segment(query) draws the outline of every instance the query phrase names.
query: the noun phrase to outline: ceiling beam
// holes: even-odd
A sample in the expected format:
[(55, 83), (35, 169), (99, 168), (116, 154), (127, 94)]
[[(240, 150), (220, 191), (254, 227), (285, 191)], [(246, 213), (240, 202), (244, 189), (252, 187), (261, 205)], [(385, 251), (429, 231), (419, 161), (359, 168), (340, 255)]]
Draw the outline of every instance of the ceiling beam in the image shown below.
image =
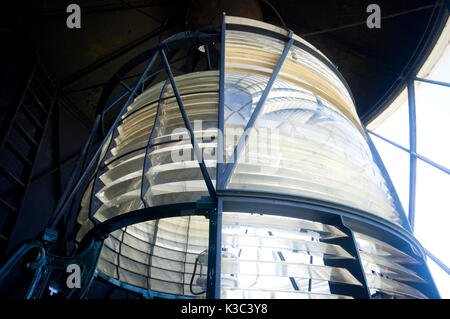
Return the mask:
[[(134, 1), (132, 4), (128, 2), (122, 1), (115, 1), (109, 4), (99, 5), (83, 5), (82, 10), (83, 15), (98, 14), (106, 13), (116, 11), (137, 10), (154, 7), (168, 6), (172, 5), (166, 1), (156, 1), (152, 2), (146, 1)], [(33, 6), (30, 11), (23, 10), (21, 16), (21, 17), (25, 23), (40, 22), (44, 19), (48, 19), (66, 17), (67, 15), (66, 8), (46, 10), (39, 11), (39, 9)]]
[[(314, 36), (322, 34), (341, 30), (345, 29), (364, 25), (365, 27), (366, 25), (366, 20), (356, 22), (340, 26), (328, 28), (316, 31), (304, 33), (299, 35), (303, 38)], [(442, 4), (437, 1), (435, 4), (427, 5), (415, 8), (402, 11), (388, 15), (382, 16), (380, 20), (384, 20), (389, 19), (408, 14), (432, 8)]]

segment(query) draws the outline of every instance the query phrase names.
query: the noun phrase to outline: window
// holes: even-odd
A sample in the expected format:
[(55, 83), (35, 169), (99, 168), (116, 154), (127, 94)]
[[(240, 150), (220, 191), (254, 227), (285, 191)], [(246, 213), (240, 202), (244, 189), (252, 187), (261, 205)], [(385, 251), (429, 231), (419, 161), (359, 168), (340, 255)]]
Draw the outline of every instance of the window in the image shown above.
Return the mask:
[[(409, 108), (408, 93), (407, 88), (394, 100), (388, 108), (367, 126), (373, 137), (374, 142), (384, 162), (406, 212), (410, 212), (411, 208), (415, 208), (414, 221), (414, 235), (426, 249), (439, 259), (445, 265), (441, 266), (428, 257), (429, 269), (438, 288), (442, 298), (450, 298), (450, 277), (448, 273), (448, 266), (450, 262), (450, 251), (447, 246), (449, 242), (448, 229), (450, 225), (450, 207), (448, 199), (450, 187), (450, 127), (448, 123), (450, 119), (450, 19), (449, 19), (433, 50), (413, 80), (413, 87), (416, 115), (416, 128), (417, 146), (415, 152), (411, 152), (409, 130)], [(416, 171), (415, 196), (415, 206), (409, 208), (410, 198), (410, 156), (417, 159)]]

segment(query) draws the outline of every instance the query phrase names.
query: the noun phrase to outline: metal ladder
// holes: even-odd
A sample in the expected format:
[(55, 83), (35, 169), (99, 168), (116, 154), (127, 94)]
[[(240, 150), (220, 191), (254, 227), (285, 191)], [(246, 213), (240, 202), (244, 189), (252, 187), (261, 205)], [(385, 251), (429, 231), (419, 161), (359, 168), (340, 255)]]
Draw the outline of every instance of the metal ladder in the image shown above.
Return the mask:
[(42, 146), (55, 102), (57, 91), (55, 86), (38, 59), (33, 68), (17, 105), (3, 120), (3, 134), (0, 141), (0, 257), (5, 255), (12, 234), (23, 205), (23, 201), (29, 188), (35, 166), (35, 161)]

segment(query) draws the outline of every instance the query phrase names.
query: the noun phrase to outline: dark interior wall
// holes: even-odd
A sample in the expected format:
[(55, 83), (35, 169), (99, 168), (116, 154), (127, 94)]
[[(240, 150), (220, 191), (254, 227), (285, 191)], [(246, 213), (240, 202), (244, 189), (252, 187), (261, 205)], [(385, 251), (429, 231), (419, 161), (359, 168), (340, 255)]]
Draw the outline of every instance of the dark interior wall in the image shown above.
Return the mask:
[[(90, 1), (84, 0), (76, 1), (61, 0), (48, 2), (34, 1), (22, 14), (24, 24), (28, 26), (26, 36), (41, 55), (43, 63), (61, 86), (61, 91), (65, 93), (75, 107), (79, 109), (89, 121), (93, 121), (95, 117), (96, 107), (103, 88), (101, 84), (107, 82), (114, 73), (124, 64), (144, 50), (151, 47), (159, 41), (160, 33), (154, 31), (159, 28), (169, 9), (169, 2), (159, 1), (131, 1), (130, 3), (147, 12), (148, 16), (131, 9), (119, 1)], [(67, 16), (66, 9), (70, 3), (77, 3), (81, 8), (81, 29), (69, 29), (66, 25)], [(139, 43), (130, 47), (128, 52), (114, 55), (125, 46), (134, 42)], [(168, 25), (160, 37), (164, 38), (173, 33)], [(88, 68), (96, 63), (99, 67)], [(150, 33), (154, 36), (146, 38)], [(112, 55), (116, 57), (109, 60)]]
[[(55, 105), (49, 116), (48, 126), (45, 131), (40, 148), (32, 163), (32, 174), (29, 185), (22, 200), (23, 204), (13, 223), (9, 222), (10, 215), (2, 210), (0, 216), (1, 226), (7, 227), (8, 241), (2, 240), (3, 245), (0, 259), (4, 262), (4, 257), (11, 254), (18, 245), (24, 241), (38, 236), (46, 227), (61, 191), (69, 177), (77, 155), (85, 141), (91, 124), (71, 105), (62, 102)], [(4, 47), (4, 58), (0, 60), (1, 79), (0, 88), (0, 125), (2, 146), (0, 150), (0, 161), (2, 166), (17, 167), (23, 164), (6, 151), (4, 140), (8, 135), (7, 142), (17, 148), (25, 157), (29, 157), (29, 152), (23, 139), (10, 124), (21, 100), (39, 56), (35, 47), (28, 41), (24, 41), (24, 30), (16, 24), (11, 23), (12, 28), (1, 33), (3, 43), (9, 44)], [(0, 184), (0, 191), (2, 195), (18, 192), (14, 185), (2, 177)]]
[[(32, 162), (32, 167), (27, 168), (28, 172), (32, 171), (29, 184), (22, 200), (23, 204), (18, 214), (11, 214), (2, 205), (0, 212), (1, 234), (8, 234), (7, 238), (1, 238), (0, 262), (2, 266), (9, 256), (24, 242), (41, 235), (47, 224), (52, 214), (61, 191), (67, 181), (74, 164), (74, 159), (84, 143), (91, 124), (77, 109), (66, 103), (62, 103), (55, 106), (49, 116), (48, 123), (44, 136), (38, 140), (42, 142), (36, 157), (31, 156), (24, 139), (17, 133), (17, 129), (9, 124), (13, 122), (14, 114), (18, 111), (20, 102), (32, 103), (24, 94), (30, 80), (30, 76), (36, 68), (39, 57), (37, 50), (30, 41), (25, 41), (24, 29), (13, 19), (3, 18), (2, 23), (8, 22), (10, 28), (1, 28), (0, 38), (4, 44), (2, 56), (0, 60), (0, 135), (1, 142), (0, 155), (0, 165), (14, 168), (24, 165), (21, 161), (11, 156), (11, 152), (5, 146), (5, 141), (14, 147)], [(20, 299), (24, 294), (30, 279), (30, 273), (18, 268), (1, 286), (0, 295), (16, 296)], [(23, 191), (2, 175), (0, 181), (0, 192), (2, 199)], [(26, 176), (16, 175), (24, 181), (27, 180)], [(26, 127), (26, 133), (33, 135), (31, 130)], [(51, 94), (55, 94), (54, 87), (51, 87)], [(44, 103), (45, 108), (49, 107), (49, 103)], [(19, 114), (16, 119), (24, 114)]]
[[(64, 106), (60, 106), (58, 110), (59, 112), (59, 119), (56, 118), (58, 114), (54, 113), (42, 147), (36, 160), (36, 167), (33, 180), (26, 195), (21, 213), (18, 218), (8, 246), (7, 254), (12, 253), (17, 246), (25, 240), (39, 236), (45, 228), (53, 215), (54, 210), (57, 201), (68, 180), (74, 166), (76, 158), (83, 146), (89, 132), (89, 128)], [(60, 152), (59, 157), (61, 163), (67, 163), (61, 167), (61, 175), (59, 177), (57, 155), (54, 150), (59, 142)], [(59, 133), (54, 127), (59, 124)]]

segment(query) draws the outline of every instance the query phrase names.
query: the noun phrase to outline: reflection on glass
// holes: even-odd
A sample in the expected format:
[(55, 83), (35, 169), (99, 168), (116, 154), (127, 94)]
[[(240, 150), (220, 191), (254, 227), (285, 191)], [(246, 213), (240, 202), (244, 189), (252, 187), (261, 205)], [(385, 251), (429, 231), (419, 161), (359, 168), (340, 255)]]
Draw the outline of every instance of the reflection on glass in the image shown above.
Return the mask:
[(394, 206), (392, 197), (387, 188), (386, 183), (373, 159), (365, 138), (361, 133), (361, 127), (348, 91), (333, 71), (318, 59), (300, 48), (293, 46), (264, 104), (253, 129), (244, 132), (247, 123), (256, 106), (283, 51), (286, 42), (263, 35), (234, 30), (226, 32), (225, 85), (224, 113), (225, 117), (225, 152), (227, 163), (233, 161), (233, 153), (239, 139), (244, 133), (248, 137), (226, 188), (265, 191), (298, 195), (326, 200), (358, 208), (377, 215), (401, 225), (400, 217)]
[(349, 297), (330, 294), (329, 282), (335, 282), (351, 285), (362, 285), (347, 269), (325, 266), (324, 260), (328, 258), (336, 259), (353, 259), (354, 257), (338, 245), (321, 242), (325, 238), (345, 237), (346, 235), (333, 226), (294, 218), (267, 215), (223, 212), (222, 233), (221, 297), (226, 298), (258, 298), (263, 296), (267, 298), (334, 298)]
[[(133, 225), (114, 232), (105, 240), (98, 265), (98, 270), (108, 276), (134, 286), (159, 292), (187, 296), (196, 296), (190, 291), (202, 292), (203, 286), (196, 280), (191, 286), (190, 283), (197, 257), (208, 248), (208, 233), (209, 223), (206, 218), (197, 216), (187, 216), (162, 219)], [(201, 270), (197, 270), (197, 276), (206, 275), (207, 267), (203, 266)]]
[(395, 299), (424, 298), (428, 298), (415, 287), (415, 283), (428, 283), (411, 269), (411, 265), (419, 264), (418, 256), (410, 256), (396, 248), (384, 242), (362, 234), (354, 232), (357, 244), (359, 248), (361, 260), (365, 273), (368, 286), (374, 299), (383, 298), (381, 299), (391, 298)]
[(372, 136), (373, 143), (382, 157), (383, 162), (388, 172), (390, 178), (400, 199), (403, 208), (405, 212), (408, 212), (409, 206), (409, 175), (410, 157), (408, 153), (382, 140), (375, 136)]
[[(109, 152), (104, 147), (102, 166), (98, 177), (99, 189), (92, 194), (101, 205), (91, 213), (96, 221), (102, 222), (116, 216), (146, 207), (195, 201), (208, 194), (198, 163), (193, 157), (193, 149), (171, 86), (160, 83), (140, 95), (123, 116)], [(114, 232), (105, 240), (98, 265), (98, 272), (132, 286), (164, 293), (186, 296), (204, 295), (204, 285), (207, 268), (205, 264), (198, 265), (196, 258), (207, 250), (209, 221), (203, 217), (193, 216), (162, 219), (129, 226)], [(215, 153), (217, 141), (218, 71), (210, 71), (177, 77), (176, 82), (197, 142), (205, 158), (205, 164), (214, 183), (216, 162)], [(86, 232), (94, 226), (89, 217), (92, 187), (92, 182), (84, 195), (78, 220), (82, 226), (77, 235), (77, 241), (81, 241)], [(195, 267), (196, 269), (196, 280), (190, 283)]]
[[(400, 221), (382, 176), (373, 159), (365, 139), (348, 119), (332, 105), (309, 91), (278, 78), (275, 82), (252, 131), (244, 133), (249, 134), (249, 139), (241, 154), (227, 188), (232, 189), (245, 189), (277, 192), (293, 194), (333, 201), (374, 213), (396, 223)], [(240, 84), (228, 96), (227, 104), (236, 105), (241, 101), (246, 104), (238, 111), (234, 112), (235, 118), (231, 117), (226, 118), (225, 141), (232, 141), (226, 145), (226, 153), (230, 156), (242, 132), (230, 130), (238, 126), (243, 126), (241, 120), (250, 116), (250, 112), (245, 109), (250, 107), (250, 98), (244, 99), (245, 94), (240, 92), (263, 86), (262, 76), (234, 71), (228, 71), (226, 79), (233, 80)], [(256, 94), (252, 92), (248, 96)]]

